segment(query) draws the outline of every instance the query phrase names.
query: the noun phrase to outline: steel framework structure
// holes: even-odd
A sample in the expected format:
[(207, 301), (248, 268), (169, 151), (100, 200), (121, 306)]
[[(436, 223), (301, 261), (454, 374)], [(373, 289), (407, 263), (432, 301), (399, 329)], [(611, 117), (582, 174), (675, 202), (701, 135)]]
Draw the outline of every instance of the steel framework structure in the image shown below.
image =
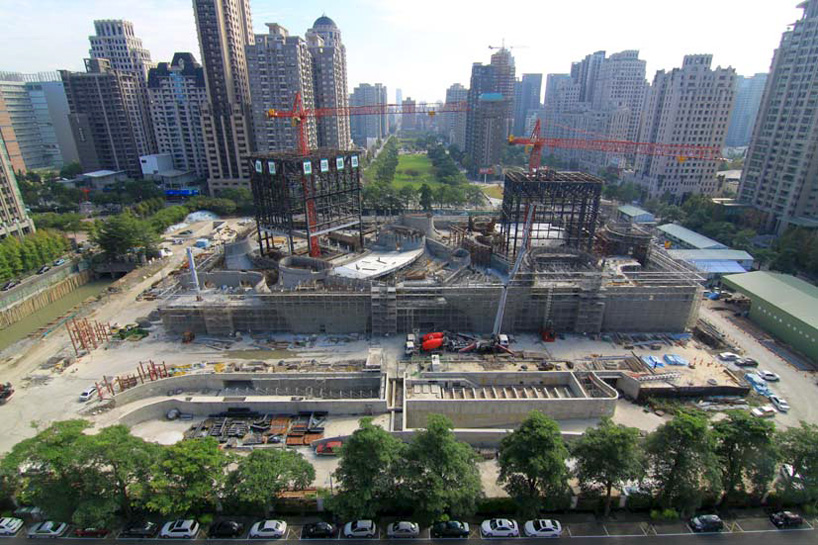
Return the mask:
[(591, 252), (593, 245), (603, 181), (599, 177), (577, 172), (560, 172), (547, 168), (541, 168), (530, 174), (515, 170), (507, 170), (505, 175), (504, 192), (501, 215), (502, 249), (507, 259), (512, 260), (522, 248), (527, 211), (530, 206), (537, 206), (532, 224), (528, 244), (535, 247), (561, 246)]
[(363, 248), (360, 169), (358, 154), (335, 149), (319, 149), (306, 156), (293, 152), (258, 154), (251, 156), (251, 184), (256, 212), (256, 219), (261, 253), (271, 249), (269, 235), (274, 234), (287, 235), (290, 253), (295, 254), (293, 236), (302, 236), (307, 239), (311, 257), (319, 257), (318, 236), (342, 229), (354, 230)]

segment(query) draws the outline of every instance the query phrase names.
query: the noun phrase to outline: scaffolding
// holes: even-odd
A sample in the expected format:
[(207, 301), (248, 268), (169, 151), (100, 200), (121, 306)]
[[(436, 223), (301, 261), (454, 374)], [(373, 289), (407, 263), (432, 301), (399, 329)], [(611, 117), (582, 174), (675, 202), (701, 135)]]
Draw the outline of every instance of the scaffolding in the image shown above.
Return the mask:
[(597, 177), (579, 172), (560, 172), (547, 168), (542, 168), (533, 173), (511, 170), (506, 171), (501, 219), (502, 251), (510, 262), (515, 258), (522, 240), (528, 205), (537, 205), (530, 235), (530, 247), (567, 247), (591, 252), (593, 243), (603, 180)]
[(259, 247), (261, 254), (269, 253), (274, 247), (271, 243), (271, 236), (277, 234), (287, 236), (290, 254), (295, 254), (294, 237), (307, 238), (309, 248), (317, 247), (317, 237), (341, 230), (354, 232), (359, 245), (363, 247), (360, 170), (358, 154), (335, 149), (317, 149), (307, 156), (302, 156), (292, 152), (258, 154), (251, 156), (251, 184), (256, 212)]

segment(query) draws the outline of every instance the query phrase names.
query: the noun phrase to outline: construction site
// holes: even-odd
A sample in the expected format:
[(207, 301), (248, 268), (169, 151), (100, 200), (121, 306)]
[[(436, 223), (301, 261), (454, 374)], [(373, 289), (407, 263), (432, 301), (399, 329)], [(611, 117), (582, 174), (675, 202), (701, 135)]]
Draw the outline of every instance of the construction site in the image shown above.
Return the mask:
[[(253, 186), (258, 205), (256, 242), (240, 241), (227, 248), (222, 269), (200, 271), (198, 284), (177, 292), (161, 304), (160, 312), (165, 329), (171, 333), (217, 336), (261, 332), (334, 334), (365, 333), (376, 337), (439, 330), (491, 334), (502, 295), (507, 292), (501, 329), (508, 334), (522, 333), (683, 332), (694, 324), (702, 288), (695, 273), (650, 243), (650, 236), (636, 228), (607, 223), (598, 210), (602, 181), (591, 175), (540, 169), (534, 174), (508, 171), (500, 216), (434, 217), (430, 214), (404, 215), (387, 224), (362, 217), (356, 156), (325, 149), (323, 154), (306, 157), (287, 156), (254, 158)], [(518, 255), (521, 259), (515, 275), (510, 274)], [(234, 261), (244, 270), (230, 270)], [(523, 235), (529, 237), (522, 253)], [(280, 197), (269, 197), (275, 191), (283, 192)]]

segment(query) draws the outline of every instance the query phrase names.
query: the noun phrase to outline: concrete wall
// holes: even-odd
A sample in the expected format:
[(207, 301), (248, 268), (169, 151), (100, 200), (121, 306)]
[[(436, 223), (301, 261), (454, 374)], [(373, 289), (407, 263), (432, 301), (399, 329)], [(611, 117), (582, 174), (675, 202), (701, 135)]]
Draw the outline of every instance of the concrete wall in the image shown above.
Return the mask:
[(309, 400), (299, 401), (255, 400), (223, 402), (215, 400), (209, 401), (189, 400), (179, 397), (165, 399), (157, 398), (156, 402), (143, 405), (123, 414), (119, 420), (123, 425), (131, 426), (150, 420), (164, 419), (170, 409), (177, 409), (182, 412), (196, 416), (206, 416), (227, 411), (230, 408), (248, 408), (259, 413), (290, 415), (302, 412), (326, 412), (330, 415), (359, 415), (364, 416), (381, 414), (387, 411), (386, 400)]
[(456, 428), (496, 428), (513, 429), (519, 426), (531, 411), (537, 410), (557, 420), (597, 418), (614, 415), (616, 398), (576, 398), (566, 399), (458, 400), (423, 400), (410, 398), (405, 402), (406, 422), (407, 428), (416, 428), (424, 426), (430, 414), (442, 414), (449, 418)]
[(29, 290), (29, 285), (20, 287), (25, 290), (25, 297), (18, 298), (17, 288), (8, 293), (8, 300), (2, 300), (3, 307), (0, 311), (0, 329), (5, 328), (69, 294), (79, 287), (89, 282), (92, 278), (92, 272), (87, 269), (73, 274), (67, 268), (64, 275), (62, 270), (59, 275), (48, 279), (48, 282), (36, 283), (36, 289)]
[(362, 372), (360, 373), (334, 373), (330, 374), (308, 373), (287, 374), (247, 373), (207, 373), (176, 376), (145, 383), (116, 394), (114, 398), (118, 407), (139, 400), (151, 397), (162, 396), (179, 389), (186, 393), (210, 391), (213, 396), (230, 385), (226, 383), (248, 382), (252, 383), (252, 387), (258, 390), (280, 388), (313, 388), (316, 392), (322, 388), (333, 391), (362, 389), (379, 391), (382, 399), (385, 395), (384, 388), (385, 378), (378, 372)]
[(279, 261), (279, 284), (288, 288), (293, 288), (303, 283), (325, 279), (332, 267), (331, 264), (323, 260), (304, 256), (288, 256)]

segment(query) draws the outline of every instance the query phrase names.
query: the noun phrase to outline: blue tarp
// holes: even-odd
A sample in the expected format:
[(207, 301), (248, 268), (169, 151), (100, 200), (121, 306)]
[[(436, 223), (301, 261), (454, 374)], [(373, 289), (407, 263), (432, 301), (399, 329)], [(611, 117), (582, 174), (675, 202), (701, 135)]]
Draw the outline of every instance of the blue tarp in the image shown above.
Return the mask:
[(641, 358), (644, 363), (651, 368), (664, 367), (664, 363), (662, 363), (659, 359), (654, 356), (642, 356)]
[(685, 359), (680, 356), (673, 354), (666, 354), (663, 358), (667, 364), (674, 366), (688, 366), (689, 362)]

